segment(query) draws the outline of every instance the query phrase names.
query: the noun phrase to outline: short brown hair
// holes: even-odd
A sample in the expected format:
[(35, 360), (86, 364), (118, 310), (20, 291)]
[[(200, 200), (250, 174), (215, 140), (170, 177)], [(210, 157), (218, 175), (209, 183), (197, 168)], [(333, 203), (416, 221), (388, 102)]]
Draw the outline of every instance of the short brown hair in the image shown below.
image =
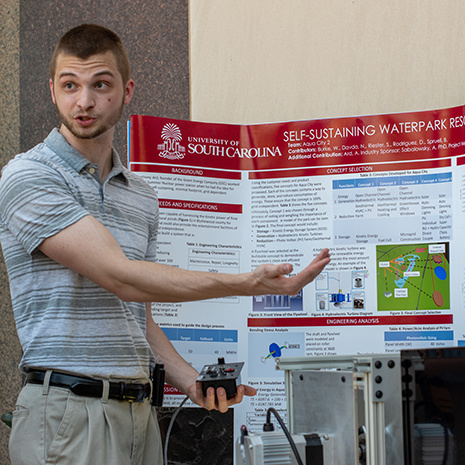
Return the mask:
[(62, 36), (55, 49), (50, 62), (50, 74), (52, 81), (55, 75), (57, 58), (59, 54), (74, 56), (84, 60), (94, 55), (111, 51), (115, 56), (118, 69), (122, 76), (124, 84), (130, 79), (130, 67), (127, 55), (123, 45), (118, 35), (109, 29), (96, 24), (82, 24), (71, 29)]

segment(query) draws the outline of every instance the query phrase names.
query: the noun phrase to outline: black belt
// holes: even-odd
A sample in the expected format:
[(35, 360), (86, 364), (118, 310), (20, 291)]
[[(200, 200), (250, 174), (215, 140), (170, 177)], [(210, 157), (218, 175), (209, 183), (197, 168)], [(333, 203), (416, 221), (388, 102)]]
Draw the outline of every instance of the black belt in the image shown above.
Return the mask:
[[(66, 388), (78, 396), (84, 396), (101, 398), (103, 394), (104, 381), (87, 378), (74, 376), (56, 372), (52, 372), (49, 385), (56, 387)], [(119, 382), (109, 382), (109, 398), (116, 399), (121, 401), (142, 402), (151, 395), (151, 386), (149, 383), (145, 384), (138, 384)], [(46, 372), (42, 371), (31, 371), (26, 374), (26, 381), (32, 384), (43, 384)]]

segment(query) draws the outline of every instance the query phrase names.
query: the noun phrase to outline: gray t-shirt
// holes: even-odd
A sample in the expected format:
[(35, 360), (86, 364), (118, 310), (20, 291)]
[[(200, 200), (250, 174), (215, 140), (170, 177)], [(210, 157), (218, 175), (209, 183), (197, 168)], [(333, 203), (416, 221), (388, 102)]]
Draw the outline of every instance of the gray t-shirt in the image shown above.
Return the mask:
[(145, 337), (146, 325), (144, 304), (123, 301), (84, 277), (58, 264), (40, 252), (37, 247), (46, 239), (89, 214), (109, 229), (129, 259), (155, 261), (158, 220), (158, 202), (155, 192), (142, 178), (128, 171), (121, 163), (117, 154), (113, 152), (113, 170), (102, 185), (97, 167), (68, 144), (55, 128), (44, 142), (25, 153), (18, 155), (3, 169), (0, 181), (0, 240), (9, 276), (10, 288), (18, 334), (23, 348), (23, 357), (20, 364), (21, 369), (53, 369), (92, 377), (135, 380), (146, 379), (153, 361), (153, 355)]

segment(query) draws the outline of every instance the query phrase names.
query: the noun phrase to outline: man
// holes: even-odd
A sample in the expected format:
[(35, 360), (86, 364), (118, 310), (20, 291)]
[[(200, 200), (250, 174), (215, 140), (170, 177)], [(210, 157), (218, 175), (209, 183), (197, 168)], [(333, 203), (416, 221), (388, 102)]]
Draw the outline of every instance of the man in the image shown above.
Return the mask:
[(11, 161), (3, 171), (0, 183), (0, 238), (9, 275), (13, 306), (18, 332), (24, 352), (19, 368), (26, 374), (27, 383), (19, 395), (10, 440), (12, 465), (60, 464), (88, 465), (162, 464), (160, 438), (155, 414), (150, 403), (150, 372), (159, 358), (166, 369), (166, 381), (188, 395), (191, 400), (204, 408), (224, 411), (247, 395), (255, 395), (255, 389), (240, 385), (234, 398), (227, 399), (224, 389), (209, 389), (205, 398), (196, 379), (198, 374), (176, 351), (151, 316), (150, 301), (179, 302), (236, 295), (295, 294), (318, 275), (330, 259), (328, 249), (323, 250), (308, 267), (295, 276), (285, 277), (293, 270), (290, 264), (262, 265), (249, 273), (223, 274), (188, 271), (155, 263), (158, 211), (156, 195), (142, 179), (124, 168), (112, 146), (114, 127), (133, 95), (134, 83), (129, 76), (129, 62), (120, 40), (111, 30), (95, 25), (84, 24), (68, 31), (58, 43), (50, 64), (50, 91), (61, 120), (60, 130), (54, 129), (44, 142)]

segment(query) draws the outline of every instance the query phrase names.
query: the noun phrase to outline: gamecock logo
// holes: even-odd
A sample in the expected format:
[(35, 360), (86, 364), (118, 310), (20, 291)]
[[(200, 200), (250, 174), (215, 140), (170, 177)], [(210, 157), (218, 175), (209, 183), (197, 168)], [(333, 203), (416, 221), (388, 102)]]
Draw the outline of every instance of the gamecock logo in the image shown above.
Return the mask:
[(182, 141), (182, 135), (181, 131), (177, 125), (170, 123), (164, 125), (161, 133), (161, 137), (164, 141), (163, 143), (158, 145), (159, 156), (165, 158), (172, 160), (178, 160), (184, 158), (186, 150), (184, 146), (180, 145), (180, 141)]

